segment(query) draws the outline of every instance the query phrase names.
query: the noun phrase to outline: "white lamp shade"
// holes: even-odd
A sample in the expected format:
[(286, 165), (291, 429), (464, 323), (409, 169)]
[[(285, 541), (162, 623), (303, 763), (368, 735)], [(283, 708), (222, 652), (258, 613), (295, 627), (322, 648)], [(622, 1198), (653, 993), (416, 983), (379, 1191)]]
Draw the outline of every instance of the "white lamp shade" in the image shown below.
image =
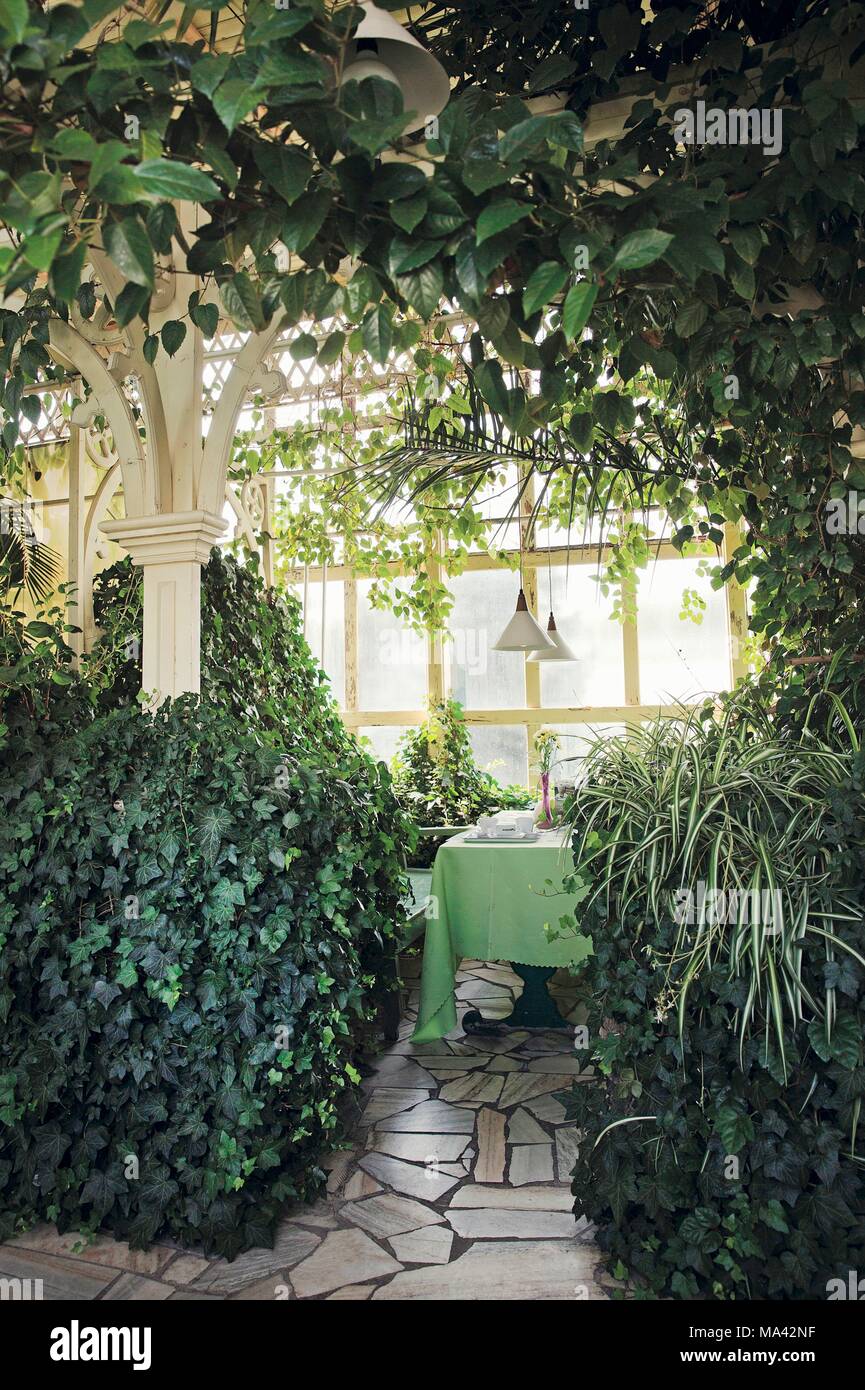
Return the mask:
[(578, 659), (561, 636), (557, 629), (553, 613), (550, 611), (546, 635), (551, 645), (531, 652), (527, 659), (533, 661), (574, 661)]
[(355, 56), (343, 69), (342, 80), (343, 85), (351, 81), (361, 81), (371, 77), (375, 77), (401, 88), (396, 74), (379, 58), (374, 53), (363, 51)]
[(552, 648), (553, 644), (535, 620), (528, 608), (522, 587), (519, 592), (515, 613), (507, 625), (498, 642), (494, 644), (493, 650), (502, 651), (519, 651), (528, 652), (538, 649)]
[[(374, 62), (377, 58), (391, 74), (401, 89), (405, 110), (417, 113), (406, 125), (405, 133), (422, 128), (429, 117), (438, 115), (448, 102), (450, 94), (450, 80), (443, 66), (390, 14), (367, 0), (363, 0), (364, 15), (347, 50), (343, 81), (362, 80), (362, 76), (386, 76), (383, 72), (369, 70), (361, 74), (357, 69), (357, 62)], [(363, 48), (358, 52), (357, 43), (362, 40), (375, 41), (375, 52)]]

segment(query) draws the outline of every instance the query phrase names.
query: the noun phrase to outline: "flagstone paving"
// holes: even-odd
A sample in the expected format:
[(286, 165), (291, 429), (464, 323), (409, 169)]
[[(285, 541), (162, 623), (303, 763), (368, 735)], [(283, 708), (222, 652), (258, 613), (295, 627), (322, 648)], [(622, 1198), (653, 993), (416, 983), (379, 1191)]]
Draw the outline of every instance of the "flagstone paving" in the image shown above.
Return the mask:
[[(327, 1159), (328, 1190), (315, 1204), (294, 1209), (282, 1220), (273, 1249), (253, 1249), (229, 1263), (163, 1242), (142, 1253), (102, 1235), (89, 1243), (44, 1224), (0, 1246), (0, 1278), (42, 1279), (44, 1299), (109, 1300), (536, 1300), (605, 1299), (610, 1288), (588, 1223), (573, 1219), (569, 1180), (580, 1138), (557, 1095), (593, 1077), (574, 1051), (572, 1031), (503, 1030), (500, 1034), (466, 1036), (459, 1025), (445, 1040), (419, 1045), (410, 1042), (416, 1016), (418, 960), (402, 963), (413, 984), (398, 1041), (373, 1059), (361, 1089), (358, 1126), (350, 1146)], [(521, 982), (505, 965), (464, 961), (457, 977), (458, 1017), (473, 1006), (489, 1017), (508, 1013)], [(575, 1017), (564, 972), (551, 985), (563, 1014)]]

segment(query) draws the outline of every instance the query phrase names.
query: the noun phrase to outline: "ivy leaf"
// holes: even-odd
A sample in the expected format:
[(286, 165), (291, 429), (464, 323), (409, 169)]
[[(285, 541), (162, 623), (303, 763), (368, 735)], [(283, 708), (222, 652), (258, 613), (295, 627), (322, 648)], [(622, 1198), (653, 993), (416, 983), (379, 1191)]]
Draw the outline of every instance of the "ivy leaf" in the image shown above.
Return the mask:
[(754, 1125), (749, 1115), (732, 1106), (723, 1106), (716, 1112), (715, 1127), (727, 1154), (737, 1154), (754, 1136)]
[(197, 835), (200, 846), (206, 860), (211, 864), (215, 863), (222, 840), (232, 827), (233, 823), (231, 815), (223, 806), (206, 810), (200, 817), (197, 824)]
[(162, 327), (160, 334), (162, 345), (169, 357), (174, 356), (184, 342), (187, 330), (185, 322), (178, 320), (169, 320)]
[(154, 263), (152, 246), (145, 226), (139, 218), (133, 216), (106, 223), (103, 233), (106, 252), (129, 281), (152, 290), (154, 285)]
[(238, 327), (250, 331), (260, 331), (264, 326), (264, 315), (258, 290), (245, 271), (239, 271), (221, 286), (220, 295), (227, 314)]
[(567, 269), (561, 263), (553, 261), (546, 261), (536, 268), (530, 277), (524, 290), (522, 304), (524, 316), (528, 318), (549, 303), (551, 299), (561, 291), (568, 277)]
[(392, 325), (390, 315), (384, 305), (379, 304), (365, 317), (362, 327), (362, 336), (363, 346), (373, 359), (380, 364), (384, 364), (387, 360), (393, 341)]
[(673, 235), (654, 228), (648, 228), (635, 231), (626, 236), (618, 246), (611, 267), (624, 270), (641, 268), (654, 262), (666, 251), (673, 239)]
[(144, 161), (135, 166), (134, 172), (146, 191), (152, 195), (161, 198), (203, 203), (220, 196), (219, 187), (210, 175), (199, 169), (170, 159), (158, 158)]
[(501, 199), (482, 211), (478, 217), (476, 228), (476, 245), (479, 246), (487, 240), (527, 217), (531, 212), (531, 208), (512, 199)]
[(567, 341), (573, 341), (579, 337), (588, 321), (598, 293), (598, 285), (585, 281), (572, 286), (565, 299), (562, 311), (562, 325)]

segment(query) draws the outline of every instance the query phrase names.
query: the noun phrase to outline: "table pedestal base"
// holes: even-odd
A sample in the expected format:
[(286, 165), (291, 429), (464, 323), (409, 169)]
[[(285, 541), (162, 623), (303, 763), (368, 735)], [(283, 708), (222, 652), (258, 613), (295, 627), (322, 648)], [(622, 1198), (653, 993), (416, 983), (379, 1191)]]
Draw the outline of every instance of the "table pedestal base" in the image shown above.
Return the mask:
[(546, 987), (548, 981), (556, 972), (555, 967), (540, 967), (513, 962), (510, 967), (524, 981), (524, 988), (510, 1015), (502, 1019), (487, 1019), (477, 1010), (470, 1010), (463, 1016), (462, 1025), (466, 1034), (495, 1032), (501, 1027), (542, 1028), (547, 1029), (566, 1028), (570, 1025), (562, 1016)]

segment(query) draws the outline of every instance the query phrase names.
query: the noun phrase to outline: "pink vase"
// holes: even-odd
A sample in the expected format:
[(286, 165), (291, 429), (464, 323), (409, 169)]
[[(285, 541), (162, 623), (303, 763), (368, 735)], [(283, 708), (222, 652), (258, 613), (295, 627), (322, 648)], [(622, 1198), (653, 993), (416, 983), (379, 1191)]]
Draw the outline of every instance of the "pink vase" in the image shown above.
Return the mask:
[(540, 828), (551, 828), (554, 823), (553, 815), (554, 811), (554, 801), (550, 773), (542, 773), (540, 777), (541, 796), (542, 802), (541, 811), (537, 823)]

